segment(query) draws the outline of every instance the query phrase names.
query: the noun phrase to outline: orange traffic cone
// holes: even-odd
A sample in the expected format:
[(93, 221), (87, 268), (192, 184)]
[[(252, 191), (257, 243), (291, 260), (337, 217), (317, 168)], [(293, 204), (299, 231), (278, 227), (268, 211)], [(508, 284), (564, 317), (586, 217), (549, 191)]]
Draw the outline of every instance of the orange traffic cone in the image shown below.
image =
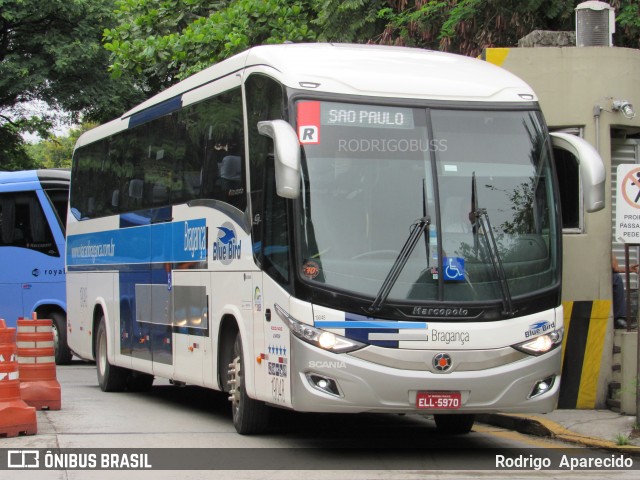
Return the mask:
[(4, 320), (0, 318), (0, 437), (13, 437), (20, 434), (33, 435), (37, 433), (37, 421), (35, 408), (28, 406), (20, 397), (19, 367), (16, 361), (16, 345), (15, 340), (16, 328), (7, 328)]
[(61, 410), (61, 388), (56, 376), (56, 371), (53, 330), (51, 320), (37, 320), (35, 313), (33, 319), (17, 319), (17, 352), (20, 376), (20, 382), (21, 398), (29, 405), (39, 410)]

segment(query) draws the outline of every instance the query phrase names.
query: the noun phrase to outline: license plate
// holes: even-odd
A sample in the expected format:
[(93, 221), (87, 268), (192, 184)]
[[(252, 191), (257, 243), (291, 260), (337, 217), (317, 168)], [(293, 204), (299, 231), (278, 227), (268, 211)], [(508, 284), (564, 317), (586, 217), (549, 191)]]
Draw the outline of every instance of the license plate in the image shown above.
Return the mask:
[(418, 392), (416, 399), (416, 407), (420, 409), (458, 409), (462, 406), (461, 397), (461, 393), (453, 391), (454, 392)]

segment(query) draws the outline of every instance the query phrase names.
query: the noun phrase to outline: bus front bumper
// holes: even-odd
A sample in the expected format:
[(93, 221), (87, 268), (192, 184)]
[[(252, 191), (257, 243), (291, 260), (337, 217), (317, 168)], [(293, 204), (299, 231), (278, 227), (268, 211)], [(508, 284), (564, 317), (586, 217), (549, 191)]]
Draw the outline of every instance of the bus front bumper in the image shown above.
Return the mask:
[[(455, 371), (451, 373), (434, 373), (428, 370), (409, 370), (382, 365), (361, 359), (348, 354), (335, 354), (310, 345), (292, 336), (291, 343), (291, 396), (293, 409), (298, 411), (348, 413), (372, 412), (387, 413), (420, 413), (424, 414), (445, 413), (545, 413), (553, 410), (556, 406), (560, 383), (561, 353), (560, 347), (539, 357), (528, 356), (512, 363), (476, 371)], [(460, 400), (454, 408), (424, 408), (425, 402), (418, 401), (419, 397), (439, 392)], [(549, 388), (542, 393), (537, 388), (545, 382)], [(426, 352), (435, 355), (438, 351)]]

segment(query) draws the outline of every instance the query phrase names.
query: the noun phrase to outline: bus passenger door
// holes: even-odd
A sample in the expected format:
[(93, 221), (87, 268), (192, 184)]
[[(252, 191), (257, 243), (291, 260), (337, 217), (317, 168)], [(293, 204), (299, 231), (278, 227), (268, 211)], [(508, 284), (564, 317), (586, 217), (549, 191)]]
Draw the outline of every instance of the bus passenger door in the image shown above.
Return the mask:
[(265, 311), (263, 303), (263, 276), (262, 272), (255, 271), (250, 273), (245, 274), (246, 282), (251, 283), (251, 292), (253, 315), (253, 348), (256, 355), (256, 359), (260, 358), (259, 363), (256, 363), (255, 374), (255, 389), (256, 393), (261, 399), (265, 399), (268, 391), (267, 382), (267, 343), (268, 333), (265, 324)]
[(2, 237), (0, 241), (2, 252), (2, 272), (0, 276), (0, 297), (3, 301), (0, 316), (8, 321), (13, 326), (18, 317), (31, 318), (32, 313), (38, 305), (44, 303), (65, 306), (65, 286), (64, 263), (62, 256), (64, 249), (64, 238), (55, 215), (48, 202), (43, 191), (23, 191), (3, 194), (0, 198), (0, 223), (2, 227)]
[(262, 229), (262, 242), (261, 261), (263, 269), (260, 307), (264, 311), (258, 323), (262, 325), (264, 338), (261, 352), (265, 356), (260, 369), (266, 377), (266, 396), (260, 399), (279, 405), (291, 406), (290, 384), (291, 380), (290, 363), (290, 336), (289, 329), (275, 310), (276, 304), (288, 311), (290, 302), (290, 295), (285, 288), (292, 280), (290, 256), (290, 245), (287, 202), (284, 198), (277, 195), (273, 159), (268, 159), (266, 169), (264, 195), (264, 211)]
[(290, 295), (265, 274), (263, 287), (261, 290), (262, 298), (260, 302), (261, 307), (264, 311), (259, 320), (255, 319), (257, 324), (262, 326), (263, 336), (263, 345), (264, 359), (258, 370), (261, 372), (263, 380), (262, 388), (267, 389), (260, 391), (264, 393), (260, 398), (270, 403), (291, 407), (291, 398), (290, 343), (290, 330), (275, 310), (276, 303), (289, 312)]
[(64, 249), (64, 235), (60, 228), (56, 215), (49, 203), (43, 190), (28, 193), (28, 203), (21, 212), (27, 216), (23, 220), (26, 243), (23, 258), (24, 269), (29, 273), (22, 286), (23, 308), (25, 318), (30, 316), (38, 304), (56, 304), (62, 307), (66, 303), (64, 262), (62, 256)]

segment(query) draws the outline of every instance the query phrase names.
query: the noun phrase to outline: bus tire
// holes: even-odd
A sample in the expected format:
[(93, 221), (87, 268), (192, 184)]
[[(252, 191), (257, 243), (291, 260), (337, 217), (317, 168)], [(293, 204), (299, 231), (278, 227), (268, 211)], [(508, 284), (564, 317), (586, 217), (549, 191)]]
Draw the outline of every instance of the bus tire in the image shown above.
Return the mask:
[(268, 429), (270, 409), (264, 402), (255, 400), (249, 397), (244, 386), (244, 373), (243, 368), (244, 363), (241, 337), (239, 331), (236, 335), (232, 351), (231, 360), (229, 367), (230, 399), (232, 403), (232, 414), (234, 427), (238, 433), (246, 435), (263, 433)]
[(436, 425), (438, 431), (443, 434), (450, 435), (466, 434), (470, 432), (473, 426), (475, 419), (475, 415), (471, 414), (435, 414), (434, 418)]
[(67, 343), (67, 329), (66, 318), (63, 314), (56, 312), (51, 313), (52, 326), (54, 338), (55, 363), (58, 365), (67, 365), (71, 363), (72, 355)]
[(98, 381), (101, 390), (105, 392), (119, 392), (125, 389), (129, 371), (120, 367), (114, 366), (109, 363), (107, 353), (107, 336), (106, 323), (103, 315), (100, 320), (97, 333), (95, 350), (96, 352), (96, 362)]

